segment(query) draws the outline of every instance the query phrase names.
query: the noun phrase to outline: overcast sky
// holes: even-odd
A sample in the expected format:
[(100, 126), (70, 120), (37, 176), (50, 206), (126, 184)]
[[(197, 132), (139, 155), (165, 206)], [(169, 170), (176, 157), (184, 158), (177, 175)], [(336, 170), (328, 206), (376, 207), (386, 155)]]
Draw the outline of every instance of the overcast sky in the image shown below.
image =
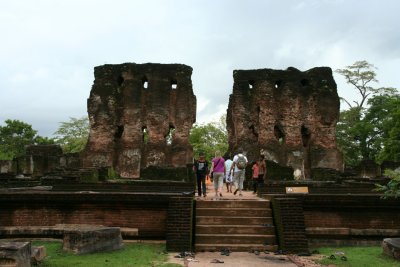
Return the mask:
[[(193, 67), (192, 83), (197, 100), (197, 122), (201, 123), (216, 119), (226, 111), (233, 83), (232, 72), (236, 69), (258, 69), (262, 68), (285, 69), (292, 66), (302, 71), (321, 66), (327, 66), (333, 69), (343, 68), (359, 60), (366, 60), (377, 67), (379, 85), (400, 88), (400, 1), (378, 0), (311, 0), (307, 1), (231, 0), (159, 0), (127, 1), (119, 0), (14, 0), (0, 2), (0, 125), (7, 119), (17, 119), (29, 123), (43, 136), (52, 136), (61, 122), (73, 117), (87, 116), (86, 102), (94, 79), (93, 68), (98, 65), (130, 62), (141, 63), (181, 63)], [(355, 100), (356, 94), (338, 74), (334, 74), (340, 96)]]

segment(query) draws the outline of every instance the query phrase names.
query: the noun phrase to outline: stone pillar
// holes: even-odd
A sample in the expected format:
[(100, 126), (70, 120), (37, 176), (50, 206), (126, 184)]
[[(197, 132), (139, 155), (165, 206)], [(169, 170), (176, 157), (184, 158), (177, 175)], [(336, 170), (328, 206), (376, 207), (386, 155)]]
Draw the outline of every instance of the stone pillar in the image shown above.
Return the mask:
[(302, 200), (295, 198), (274, 198), (272, 201), (274, 218), (277, 229), (279, 244), (280, 249), (287, 252), (295, 253), (304, 252), (308, 252), (308, 243), (306, 235), (304, 218), (303, 211)]
[(191, 251), (192, 249), (193, 212), (193, 197), (183, 197), (170, 197), (169, 202), (167, 222), (166, 246), (168, 251)]

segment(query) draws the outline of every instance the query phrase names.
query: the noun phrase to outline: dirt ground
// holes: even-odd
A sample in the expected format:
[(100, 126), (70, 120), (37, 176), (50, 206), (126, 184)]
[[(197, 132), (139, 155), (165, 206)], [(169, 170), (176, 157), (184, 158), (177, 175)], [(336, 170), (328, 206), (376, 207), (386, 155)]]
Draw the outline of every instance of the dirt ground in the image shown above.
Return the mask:
[[(324, 265), (316, 264), (313, 260), (321, 259), (322, 255), (314, 255), (310, 257), (302, 257), (295, 255), (276, 255), (273, 253), (267, 253), (262, 252), (258, 255), (246, 252), (233, 252), (228, 256), (221, 255), (220, 253), (214, 252), (204, 252), (200, 253), (196, 253), (194, 257), (178, 258), (174, 257), (179, 255), (179, 253), (169, 255), (169, 262), (172, 263), (179, 264), (186, 267), (207, 267), (218, 266), (241, 267), (266, 267), (264, 266), (273, 267), (294, 267), (298, 266), (311, 267), (321, 267)], [(220, 263), (215, 262), (216, 260)]]
[[(278, 266), (287, 267), (296, 267), (297, 265), (290, 261), (287, 256), (283, 255), (275, 255), (272, 253), (266, 254), (261, 252), (260, 255), (255, 255), (254, 253), (242, 252), (233, 252), (228, 256), (222, 255), (216, 252), (204, 252), (200, 253), (196, 253), (194, 257), (187, 257), (186, 260), (181, 258), (175, 258), (176, 255), (171, 254), (168, 262), (179, 264), (183, 266), (190, 267), (199, 267), (218, 266), (241, 267), (249, 266), (254, 267), (263, 267), (267, 266), (272, 267)], [(223, 261), (220, 263), (213, 263), (214, 260)]]

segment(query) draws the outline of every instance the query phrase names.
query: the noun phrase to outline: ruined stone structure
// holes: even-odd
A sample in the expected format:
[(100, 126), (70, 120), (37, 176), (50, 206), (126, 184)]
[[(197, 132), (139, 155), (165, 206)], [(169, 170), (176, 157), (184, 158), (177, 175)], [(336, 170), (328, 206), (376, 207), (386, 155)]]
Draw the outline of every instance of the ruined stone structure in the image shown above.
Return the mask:
[(196, 117), (196, 99), (193, 93), (191, 80), (192, 68), (186, 65), (174, 64), (142, 64), (126, 63), (118, 65), (103, 65), (95, 68), (95, 78), (88, 102), (88, 111), (90, 123), (90, 133), (88, 143), (82, 155), (83, 167), (113, 167), (121, 177), (132, 178), (140, 177), (140, 170), (150, 166), (163, 166), (181, 167), (192, 162), (192, 149), (188, 141), (189, 132)]
[(25, 155), (16, 158), (16, 170), (17, 174), (21, 175), (36, 177), (41, 177), (46, 173), (60, 166), (60, 160), (63, 156), (62, 148), (58, 145), (28, 145), (26, 149)]
[(229, 150), (232, 155), (239, 146), (247, 153), (249, 160), (256, 160), (260, 153), (264, 154), (266, 159), (273, 161), (283, 166), (289, 166), (293, 168), (302, 170), (305, 178), (310, 178), (311, 168), (328, 168), (342, 170), (342, 156), (336, 147), (335, 128), (338, 119), (340, 103), (331, 69), (327, 67), (314, 68), (304, 72), (291, 67), (286, 70), (261, 69), (257, 70), (235, 70), (233, 74), (234, 78), (233, 92), (230, 96), (227, 117), (227, 127), (229, 138)]

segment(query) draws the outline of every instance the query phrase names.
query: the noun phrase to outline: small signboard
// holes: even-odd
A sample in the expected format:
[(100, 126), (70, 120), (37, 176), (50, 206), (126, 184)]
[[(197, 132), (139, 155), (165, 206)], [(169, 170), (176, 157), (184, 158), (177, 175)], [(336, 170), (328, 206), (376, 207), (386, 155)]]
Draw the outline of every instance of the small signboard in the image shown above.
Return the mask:
[(286, 187), (286, 193), (289, 194), (307, 194), (309, 193), (308, 188), (307, 186), (302, 186), (304, 187)]

